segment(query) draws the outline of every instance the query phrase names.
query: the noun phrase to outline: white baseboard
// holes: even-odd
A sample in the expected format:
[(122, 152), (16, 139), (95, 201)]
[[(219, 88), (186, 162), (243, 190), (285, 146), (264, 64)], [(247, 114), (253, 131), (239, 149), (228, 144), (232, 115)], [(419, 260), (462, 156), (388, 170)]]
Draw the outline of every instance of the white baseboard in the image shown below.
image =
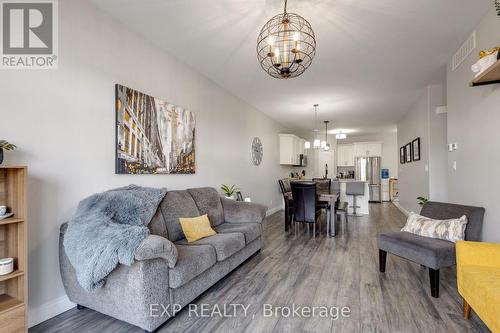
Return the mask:
[(285, 209), (281, 206), (282, 205), (278, 206), (268, 209), (266, 213), (266, 217), (271, 215), (283, 209)]
[(410, 212), (403, 207), (401, 206), (399, 202), (393, 202), (393, 203), (405, 216), (409, 216)]
[(66, 295), (65, 295), (58, 298), (48, 302), (38, 307), (33, 309), (29, 309), (28, 314), (28, 327), (32, 327), (55, 316), (60, 314), (76, 306), (77, 305), (70, 301)]

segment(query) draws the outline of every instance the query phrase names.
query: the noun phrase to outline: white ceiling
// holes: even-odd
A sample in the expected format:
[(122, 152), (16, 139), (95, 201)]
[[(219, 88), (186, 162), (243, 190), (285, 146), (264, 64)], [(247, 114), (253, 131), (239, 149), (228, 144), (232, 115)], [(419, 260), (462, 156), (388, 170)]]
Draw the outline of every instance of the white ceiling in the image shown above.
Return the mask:
[(311, 23), (317, 38), (317, 53), (312, 65), (302, 76), (289, 80), (280, 80), (269, 77), (260, 67), (256, 55), (256, 40), (261, 28), (269, 18), (282, 11), (283, 0), (92, 0), (95, 4), (143, 36), (289, 128), (296, 130), (314, 129), (312, 104), (320, 103), (319, 119), (334, 121), (335, 127), (356, 130), (356, 135), (366, 135), (393, 129), (398, 120), (414, 102), (426, 84), (439, 81), (444, 75), (444, 65), (492, 5), (492, 0), (288, 0), (288, 11), (298, 13)]

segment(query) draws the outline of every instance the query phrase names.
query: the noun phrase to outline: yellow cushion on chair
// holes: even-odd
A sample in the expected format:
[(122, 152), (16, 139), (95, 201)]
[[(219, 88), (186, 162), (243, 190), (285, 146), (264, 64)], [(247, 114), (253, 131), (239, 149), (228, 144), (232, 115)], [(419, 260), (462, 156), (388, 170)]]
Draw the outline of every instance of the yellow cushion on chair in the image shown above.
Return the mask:
[(456, 246), (457, 256), (457, 280), (458, 290), (461, 295), (492, 332), (500, 332), (500, 244), (476, 242), (464, 241), (458, 241)]
[(204, 215), (199, 217), (189, 218), (179, 218), (180, 223), (184, 234), (186, 238), (189, 243), (210, 236), (217, 234), (211, 227), (207, 214)]

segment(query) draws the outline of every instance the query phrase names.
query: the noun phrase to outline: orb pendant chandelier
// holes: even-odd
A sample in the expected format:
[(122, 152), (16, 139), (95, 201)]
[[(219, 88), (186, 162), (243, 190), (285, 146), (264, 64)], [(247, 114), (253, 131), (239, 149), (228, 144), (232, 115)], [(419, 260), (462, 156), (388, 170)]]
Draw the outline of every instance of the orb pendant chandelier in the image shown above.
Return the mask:
[(257, 40), (257, 54), (261, 67), (270, 75), (275, 78), (282, 79), (287, 79), (296, 77), (300, 75), (310, 66), (315, 55), (316, 45), (315, 34), (309, 22), (299, 15), (287, 12), (287, 0), (285, 0), (284, 7), (284, 12), (273, 17), (263, 26)]

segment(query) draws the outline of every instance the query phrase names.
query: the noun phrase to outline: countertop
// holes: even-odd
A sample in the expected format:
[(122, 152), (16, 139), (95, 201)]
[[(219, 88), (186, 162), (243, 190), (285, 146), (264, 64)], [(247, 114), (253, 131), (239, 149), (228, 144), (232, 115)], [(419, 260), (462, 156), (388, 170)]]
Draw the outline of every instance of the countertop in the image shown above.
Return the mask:
[(364, 181), (353, 179), (338, 179), (338, 181), (342, 183), (343, 181), (343, 183), (352, 182), (361, 182), (366, 183), (366, 181)]
[[(353, 182), (361, 182), (365, 183), (368, 181), (364, 181), (353, 179), (332, 179), (332, 181), (338, 181), (342, 183)], [(297, 182), (311, 182), (314, 180), (310, 179), (301, 179), (303, 180), (297, 179), (289, 179), (290, 181)]]

